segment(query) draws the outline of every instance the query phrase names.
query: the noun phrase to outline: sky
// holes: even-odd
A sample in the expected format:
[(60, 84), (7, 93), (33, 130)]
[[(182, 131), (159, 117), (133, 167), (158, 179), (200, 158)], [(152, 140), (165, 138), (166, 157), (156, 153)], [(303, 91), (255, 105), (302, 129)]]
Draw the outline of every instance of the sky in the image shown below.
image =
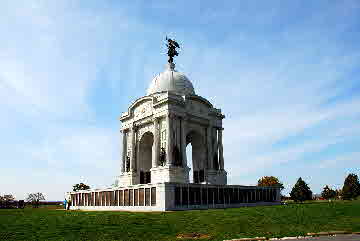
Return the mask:
[(152, 78), (164, 69), (166, 58), (165, 35), (175, 38), (182, 46), (179, 56), (175, 58), (176, 68), (191, 80), (198, 95), (206, 98), (224, 113), (224, 158), (229, 184), (254, 185), (261, 176), (277, 176), (285, 187), (283, 194), (287, 195), (300, 176), (307, 182), (314, 193), (320, 193), (323, 187), (341, 188), (348, 173), (360, 174), (360, 1), (254, 1), (186, 1), (80, 1), (2, 0), (0, 7), (0, 195), (12, 193), (19, 200), (34, 192), (42, 192), (47, 200), (63, 200), (65, 191), (71, 191), (73, 184), (84, 182), (94, 188), (110, 187), (120, 171), (121, 138), (119, 117), (134, 100), (145, 95)]

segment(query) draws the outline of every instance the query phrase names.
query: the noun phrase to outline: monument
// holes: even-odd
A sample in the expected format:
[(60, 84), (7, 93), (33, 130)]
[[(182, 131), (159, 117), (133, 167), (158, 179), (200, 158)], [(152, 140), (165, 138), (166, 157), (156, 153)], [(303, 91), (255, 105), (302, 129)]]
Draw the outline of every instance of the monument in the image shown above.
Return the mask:
[[(233, 207), (253, 205), (271, 205), (280, 203), (280, 189), (276, 187), (266, 187), (231, 185), (227, 185), (227, 173), (224, 168), (224, 163), (222, 135), (223, 129), (222, 120), (226, 117), (206, 99), (196, 94), (191, 81), (182, 73), (175, 70), (174, 57), (178, 55), (177, 49), (181, 46), (174, 40), (166, 38), (169, 58), (164, 71), (153, 78), (145, 96), (135, 100), (121, 117), (122, 146), (121, 167), (120, 174), (116, 179), (114, 187), (103, 190), (90, 190), (67, 193), (68, 198), (72, 201), (72, 209), (101, 210), (139, 210), (158, 211)], [(192, 144), (192, 160), (187, 159), (186, 146)], [(189, 172), (192, 172), (193, 179), (189, 181)], [(191, 161), (192, 170), (188, 167)]]

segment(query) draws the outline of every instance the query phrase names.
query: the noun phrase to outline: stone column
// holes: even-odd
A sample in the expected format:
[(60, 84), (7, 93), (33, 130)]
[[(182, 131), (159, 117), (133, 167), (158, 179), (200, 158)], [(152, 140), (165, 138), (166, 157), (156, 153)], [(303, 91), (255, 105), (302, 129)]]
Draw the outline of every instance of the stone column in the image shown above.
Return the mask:
[(276, 200), (277, 202), (281, 202), (281, 195), (280, 188), (276, 188)]
[(132, 156), (130, 162), (130, 171), (133, 171), (135, 169), (136, 161), (136, 148), (137, 150), (136, 145), (136, 128), (137, 127), (133, 126), (131, 131), (132, 135), (132, 150), (131, 154)]
[(125, 170), (126, 164), (127, 148), (127, 144), (126, 141), (127, 143), (126, 137), (127, 139), (127, 132), (125, 130), (121, 133), (123, 133), (123, 138), (122, 136), (123, 142), (122, 150), (123, 148), (122, 158), (121, 173), (123, 173), (127, 170)]
[(185, 131), (186, 125), (186, 120), (187, 119), (183, 118), (179, 121), (181, 121), (181, 147), (182, 161), (183, 167), (187, 167), (187, 163), (186, 148), (186, 129)]
[(222, 128), (218, 130), (218, 142), (219, 158), (219, 168), (220, 170), (224, 170), (224, 163), (223, 150), (222, 137), (222, 133), (223, 129)]
[[(214, 147), (213, 150), (211, 158), (212, 164), (214, 161), (214, 155), (217, 155), (218, 156), (218, 134), (216, 129), (214, 127), (213, 129), (213, 134), (214, 132), (213, 136), (215, 139), (215, 141), (213, 147)], [(218, 166), (220, 166), (219, 161), (218, 164)], [(218, 161), (218, 157), (217, 159), (217, 161)], [(215, 166), (212, 167), (215, 168)]]
[(213, 164), (213, 160), (212, 143), (212, 135), (211, 128), (209, 125), (207, 128), (207, 141), (208, 157), (208, 167), (209, 169), (213, 169), (214, 168)]
[(183, 201), (182, 198), (183, 200), (182, 191), (183, 187), (181, 185), (180, 188), (180, 205), (178, 206), (182, 206), (183, 202)]
[(166, 150), (167, 158), (167, 165), (172, 166), (173, 164), (172, 156), (173, 146), (172, 141), (173, 143), (173, 135), (172, 126), (172, 116), (173, 115), (169, 114), (166, 116), (167, 128), (167, 152)]
[(153, 124), (154, 126), (154, 140), (152, 150), (152, 168), (154, 168), (158, 166), (159, 154), (159, 143), (160, 139), (159, 134), (159, 121), (156, 117)]
[(136, 156), (135, 158), (136, 160), (134, 164), (136, 165), (134, 165), (134, 169), (135, 173), (137, 171), (137, 167), (140, 166), (140, 135), (139, 137), (137, 132), (136, 134), (136, 142), (135, 140), (136, 145), (135, 143), (136, 149)]

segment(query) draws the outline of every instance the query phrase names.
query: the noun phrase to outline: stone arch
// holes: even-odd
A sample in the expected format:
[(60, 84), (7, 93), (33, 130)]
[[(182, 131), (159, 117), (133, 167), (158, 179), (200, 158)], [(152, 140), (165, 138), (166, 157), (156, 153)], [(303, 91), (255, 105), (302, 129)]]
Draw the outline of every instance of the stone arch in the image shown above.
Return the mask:
[(200, 132), (193, 130), (191, 130), (186, 136), (186, 146), (188, 146), (191, 142), (192, 150), (192, 160), (187, 159), (189, 160), (187, 161), (192, 163), (193, 171), (192, 169), (193, 175), (193, 182), (196, 183), (200, 183), (205, 181), (205, 172), (204, 174), (206, 167), (206, 146), (204, 137)]
[(139, 179), (140, 184), (151, 183), (151, 174), (150, 170), (152, 167), (152, 155), (154, 139), (153, 133), (149, 131), (144, 133), (143, 133), (140, 138), (139, 147), (139, 153), (140, 153), (139, 157), (138, 168), (140, 176), (140, 181)]
[(138, 135), (137, 136), (139, 140), (141, 140), (145, 134), (152, 134), (154, 137), (154, 126), (152, 124), (149, 124), (139, 127), (138, 131)]

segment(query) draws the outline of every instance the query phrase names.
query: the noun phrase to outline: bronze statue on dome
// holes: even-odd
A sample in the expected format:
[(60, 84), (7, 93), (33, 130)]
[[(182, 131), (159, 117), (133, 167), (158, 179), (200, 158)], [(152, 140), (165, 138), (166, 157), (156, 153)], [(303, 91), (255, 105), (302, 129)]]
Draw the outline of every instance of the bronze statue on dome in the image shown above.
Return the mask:
[(174, 56), (178, 56), (178, 51), (177, 53), (176, 48), (180, 48), (179, 44), (174, 40), (171, 39), (166, 37), (166, 39), (168, 42), (166, 46), (168, 47), (168, 51), (167, 55), (169, 56), (168, 62), (171, 63), (173, 63), (173, 58)]

